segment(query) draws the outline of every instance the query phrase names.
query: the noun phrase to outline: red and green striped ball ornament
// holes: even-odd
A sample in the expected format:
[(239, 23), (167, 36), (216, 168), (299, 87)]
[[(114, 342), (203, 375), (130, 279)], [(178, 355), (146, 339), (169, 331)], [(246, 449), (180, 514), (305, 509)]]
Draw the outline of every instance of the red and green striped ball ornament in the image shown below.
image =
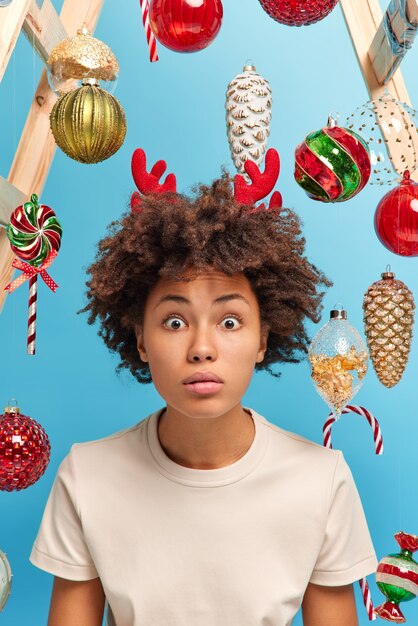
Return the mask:
[(374, 609), (374, 612), (380, 617), (388, 621), (405, 624), (406, 620), (399, 607), (400, 602), (411, 600), (415, 598), (418, 594), (418, 563), (412, 558), (412, 554), (418, 550), (418, 536), (400, 532), (394, 535), (401, 549), (399, 553), (390, 554), (382, 559), (379, 563), (376, 574), (376, 581), (379, 588), (387, 598), (386, 602)]
[(351, 130), (337, 126), (334, 118), (330, 115), (327, 127), (308, 134), (305, 139), (295, 150), (295, 180), (305, 191), (310, 198), (323, 202), (342, 202), (351, 198), (361, 191), (369, 180), (371, 170), (370, 155), (367, 143), (357, 134)]

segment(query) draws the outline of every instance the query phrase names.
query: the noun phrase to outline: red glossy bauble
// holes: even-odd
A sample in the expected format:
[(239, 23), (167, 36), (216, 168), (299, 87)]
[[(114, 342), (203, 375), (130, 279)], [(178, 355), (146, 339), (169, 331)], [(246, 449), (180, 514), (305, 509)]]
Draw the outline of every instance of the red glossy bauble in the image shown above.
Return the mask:
[(178, 52), (194, 52), (203, 49), (209, 45), (217, 35), (221, 25), (223, 13), (222, 0), (151, 0), (149, 16), (152, 30), (160, 43), (172, 50)]
[(50, 445), (48, 437), (41, 425), (34, 420), (20, 413), (18, 407), (6, 407), (4, 415), (0, 415), (0, 490), (9, 491), (25, 489), (34, 483), (44, 474), (50, 458)]
[(410, 180), (410, 175), (407, 170), (400, 185), (386, 194), (379, 203), (376, 210), (374, 222), (376, 233), (381, 243), (393, 253), (404, 256), (418, 256), (418, 184)]
[(321, 20), (325, 17), (333, 10), (336, 5), (338, 0), (260, 0), (263, 9), (274, 19), (280, 23), (291, 26), (299, 26), (311, 24)]

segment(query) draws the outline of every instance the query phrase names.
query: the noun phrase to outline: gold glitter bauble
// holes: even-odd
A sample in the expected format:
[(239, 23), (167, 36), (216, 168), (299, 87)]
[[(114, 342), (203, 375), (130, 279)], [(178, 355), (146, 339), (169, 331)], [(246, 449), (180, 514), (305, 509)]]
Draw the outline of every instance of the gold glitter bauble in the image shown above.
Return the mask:
[(69, 90), (74, 89), (77, 85), (74, 81), (90, 82), (96, 85), (98, 80), (111, 83), (116, 81), (119, 71), (119, 67), (116, 57), (105, 43), (91, 35), (88, 29), (84, 25), (75, 36), (67, 38), (54, 47), (48, 59), (49, 76), (53, 89), (61, 95)]
[(389, 388), (397, 384), (403, 375), (409, 356), (413, 331), (414, 311), (415, 307), (412, 293), (402, 281), (395, 279), (395, 274), (391, 272), (382, 273), (382, 279), (373, 283), (366, 292), (363, 303), (365, 330), (372, 363), (378, 377), (382, 384)]
[(124, 110), (115, 97), (98, 87), (90, 85), (86, 85), (65, 94), (58, 100), (51, 111), (50, 120), (51, 129), (57, 144), (67, 155), (76, 160), (85, 163), (95, 163), (105, 160), (114, 154), (122, 146), (126, 132), (126, 122)]

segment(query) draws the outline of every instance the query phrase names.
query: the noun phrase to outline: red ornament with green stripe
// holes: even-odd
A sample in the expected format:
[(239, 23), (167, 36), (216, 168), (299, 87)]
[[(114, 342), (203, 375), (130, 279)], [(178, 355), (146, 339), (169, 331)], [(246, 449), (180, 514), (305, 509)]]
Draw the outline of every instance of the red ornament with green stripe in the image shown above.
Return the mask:
[(334, 118), (330, 116), (327, 127), (309, 134), (301, 144), (295, 149), (295, 170), (294, 175), (297, 182), (312, 199), (324, 202), (342, 202), (351, 198), (361, 191), (369, 180), (371, 169), (369, 148), (366, 142), (357, 134), (351, 130), (337, 126)]
[(401, 549), (399, 553), (390, 554), (382, 559), (379, 563), (376, 574), (376, 581), (379, 588), (388, 600), (373, 610), (377, 615), (385, 620), (397, 623), (404, 623), (407, 622), (399, 607), (400, 602), (408, 601), (414, 599), (418, 594), (418, 563), (412, 558), (412, 554), (418, 550), (418, 536), (399, 532), (394, 536)]

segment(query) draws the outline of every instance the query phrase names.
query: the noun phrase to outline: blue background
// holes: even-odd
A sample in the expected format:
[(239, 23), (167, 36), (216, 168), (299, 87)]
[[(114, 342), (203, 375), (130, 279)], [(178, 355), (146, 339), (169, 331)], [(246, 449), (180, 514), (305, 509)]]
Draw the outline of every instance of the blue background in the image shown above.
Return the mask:
[[(186, 192), (195, 181), (212, 181), (225, 163), (233, 173), (225, 127), (224, 99), (226, 86), (249, 58), (270, 82), (274, 96), (270, 143), (280, 151), (282, 167), (277, 188), (282, 192), (285, 204), (296, 210), (303, 220), (309, 258), (335, 282), (326, 297), (322, 326), (335, 302), (343, 301), (352, 324), (362, 333), (362, 299), (367, 286), (379, 278), (387, 263), (413, 291), (416, 287), (417, 260), (394, 256), (381, 246), (373, 231), (374, 208), (387, 189), (369, 185), (354, 200), (338, 205), (319, 204), (309, 200), (293, 179), (293, 150), (307, 132), (324, 126), (329, 112), (339, 111), (342, 119), (369, 98), (339, 5), (323, 22), (301, 29), (281, 26), (268, 17), (257, 0), (224, 1), (224, 23), (216, 40), (207, 50), (191, 55), (177, 54), (159, 46), (160, 62), (149, 64), (138, 0), (106, 2), (95, 34), (112, 48), (120, 63), (120, 74), (116, 95), (126, 110), (128, 129), (125, 144), (113, 158), (97, 165), (81, 165), (57, 150), (41, 200), (55, 210), (65, 229), (62, 249), (50, 272), (61, 287), (55, 295), (40, 284), (38, 302), (37, 357), (26, 357), (27, 289), (22, 288), (8, 297), (0, 317), (1, 375), (1, 401), (5, 407), (10, 397), (16, 397), (22, 412), (42, 423), (52, 443), (51, 463), (42, 479), (30, 489), (15, 493), (0, 493), (0, 547), (8, 556), (14, 572), (12, 593), (0, 620), (4, 626), (46, 625), (53, 577), (29, 564), (28, 557), (58, 465), (73, 443), (96, 439), (129, 426), (164, 404), (152, 387), (137, 384), (128, 374), (115, 375), (116, 357), (110, 355), (84, 316), (76, 313), (85, 303), (85, 269), (93, 259), (96, 242), (104, 235), (107, 224), (125, 212), (133, 186), (130, 171), (130, 157), (135, 147), (145, 147), (151, 163), (163, 157), (177, 176), (179, 190)], [(355, 402), (369, 408), (379, 419), (384, 437), (385, 455), (375, 456), (371, 431), (364, 418), (347, 414), (333, 429), (333, 446), (342, 449), (355, 477), (379, 559), (397, 547), (392, 535), (400, 529), (417, 534), (418, 507), (416, 477), (418, 347), (414, 341), (408, 366), (400, 383), (390, 391), (381, 385), (371, 367)], [(283, 367), (280, 381), (264, 373), (256, 374), (243, 402), (277, 424), (322, 444), (322, 425), (329, 412), (311, 384), (307, 363)], [(6, 177), (42, 67), (22, 34), (1, 85), (0, 172)], [(402, 66), (412, 102), (418, 103), (415, 50), (411, 51)], [(418, 601), (402, 607), (410, 623), (414, 623), (418, 610)], [(369, 577), (375, 605), (383, 601), (373, 577)], [(368, 623), (356, 584), (360, 625)], [(303, 623), (298, 615), (294, 625)], [(311, 336), (320, 327), (311, 327)]]

